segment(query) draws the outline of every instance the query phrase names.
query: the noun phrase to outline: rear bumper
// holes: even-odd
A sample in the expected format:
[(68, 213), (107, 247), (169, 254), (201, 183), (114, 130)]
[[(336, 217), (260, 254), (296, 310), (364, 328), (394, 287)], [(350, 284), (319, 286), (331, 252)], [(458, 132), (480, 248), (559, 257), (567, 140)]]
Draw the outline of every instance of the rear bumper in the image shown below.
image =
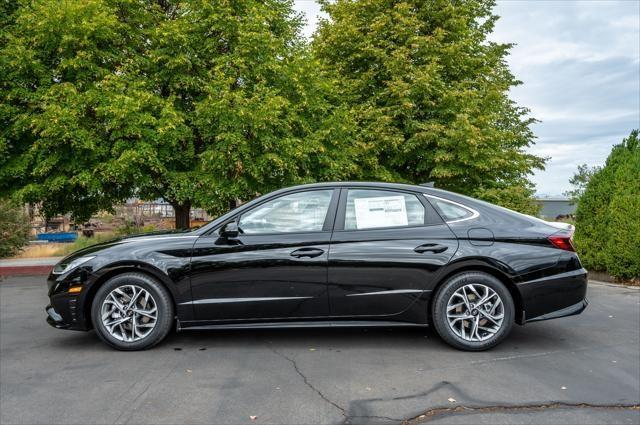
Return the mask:
[(547, 314), (529, 319), (526, 320), (526, 323), (534, 322), (553, 319), (575, 315), (582, 313), (587, 307), (589, 303), (587, 299), (584, 300), (578, 303), (560, 310), (555, 311)]
[(524, 313), (524, 322), (529, 322), (545, 320), (579, 314), (589, 305), (586, 299), (587, 285), (587, 271), (581, 268), (521, 283), (518, 286), (521, 296)]

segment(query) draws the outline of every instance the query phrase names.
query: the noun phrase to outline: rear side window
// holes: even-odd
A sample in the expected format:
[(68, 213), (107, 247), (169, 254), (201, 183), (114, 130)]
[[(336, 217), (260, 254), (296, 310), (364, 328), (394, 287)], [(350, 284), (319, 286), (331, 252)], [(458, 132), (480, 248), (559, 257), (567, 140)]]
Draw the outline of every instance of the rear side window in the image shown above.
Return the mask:
[(345, 230), (358, 230), (379, 228), (420, 226), (425, 224), (425, 208), (415, 195), (392, 191), (357, 189), (350, 189), (347, 196), (345, 216)]
[(461, 221), (477, 217), (478, 213), (474, 210), (457, 203), (434, 197), (428, 196), (429, 200), (446, 222)]

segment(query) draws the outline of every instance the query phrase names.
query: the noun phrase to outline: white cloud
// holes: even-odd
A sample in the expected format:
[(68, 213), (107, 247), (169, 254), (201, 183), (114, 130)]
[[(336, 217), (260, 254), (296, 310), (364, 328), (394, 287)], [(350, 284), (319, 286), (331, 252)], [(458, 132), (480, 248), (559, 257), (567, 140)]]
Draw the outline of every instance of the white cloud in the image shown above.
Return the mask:
[[(560, 194), (570, 188), (568, 181), (579, 164), (602, 165), (613, 145), (619, 143), (634, 128), (640, 128), (640, 1), (591, 1), (525, 0), (521, 1), (498, 1), (495, 11), (500, 17), (491, 39), (498, 42), (515, 43), (508, 61), (513, 72), (524, 84), (513, 89), (510, 96), (519, 104), (530, 108), (534, 117), (542, 121), (533, 127), (538, 143), (529, 150), (543, 156), (551, 157), (545, 171), (538, 172), (532, 179), (541, 193)], [(311, 0), (295, 0), (295, 9), (306, 14), (308, 20), (305, 35), (310, 37), (315, 29), (320, 11), (319, 5)]]
[(602, 165), (613, 145), (619, 143), (634, 128), (640, 127), (640, 2), (553, 1), (537, 1), (499, 2), (495, 11), (501, 18), (492, 37), (495, 41), (516, 43), (508, 60), (512, 71), (525, 85), (514, 88), (511, 95), (518, 103), (531, 109), (533, 116), (543, 121), (532, 128), (538, 137), (537, 143), (530, 151), (550, 158), (545, 171), (539, 172), (532, 178), (540, 193), (559, 194), (571, 188), (568, 181), (579, 164)]

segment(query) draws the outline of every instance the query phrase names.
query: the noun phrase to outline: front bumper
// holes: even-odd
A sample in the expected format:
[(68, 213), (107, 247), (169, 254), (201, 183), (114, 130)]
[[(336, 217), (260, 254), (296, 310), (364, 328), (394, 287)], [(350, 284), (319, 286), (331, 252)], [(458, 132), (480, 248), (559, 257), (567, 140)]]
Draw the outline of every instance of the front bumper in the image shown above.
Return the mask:
[[(47, 313), (46, 321), (50, 325), (58, 329), (87, 330), (91, 328), (90, 321), (86, 316), (83, 307), (88, 303), (86, 302), (89, 289), (89, 284), (94, 276), (81, 270), (75, 270), (67, 275), (50, 275), (47, 282), (49, 299), (49, 305), (44, 309)], [(81, 285), (85, 288), (79, 293), (68, 293), (68, 287)]]
[(46, 320), (49, 325), (55, 328), (60, 329), (68, 329), (71, 324), (65, 323), (61, 315), (56, 312), (54, 308), (49, 304), (45, 309), (47, 316)]

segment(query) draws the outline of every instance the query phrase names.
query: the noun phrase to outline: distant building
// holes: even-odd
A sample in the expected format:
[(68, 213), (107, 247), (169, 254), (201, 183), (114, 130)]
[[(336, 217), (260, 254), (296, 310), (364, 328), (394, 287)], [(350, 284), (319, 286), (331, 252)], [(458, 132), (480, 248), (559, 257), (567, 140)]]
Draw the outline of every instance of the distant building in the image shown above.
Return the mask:
[(554, 220), (556, 219), (575, 215), (577, 204), (572, 203), (572, 199), (560, 197), (548, 198), (536, 198), (536, 200), (542, 207), (539, 216), (544, 219), (549, 220)]

